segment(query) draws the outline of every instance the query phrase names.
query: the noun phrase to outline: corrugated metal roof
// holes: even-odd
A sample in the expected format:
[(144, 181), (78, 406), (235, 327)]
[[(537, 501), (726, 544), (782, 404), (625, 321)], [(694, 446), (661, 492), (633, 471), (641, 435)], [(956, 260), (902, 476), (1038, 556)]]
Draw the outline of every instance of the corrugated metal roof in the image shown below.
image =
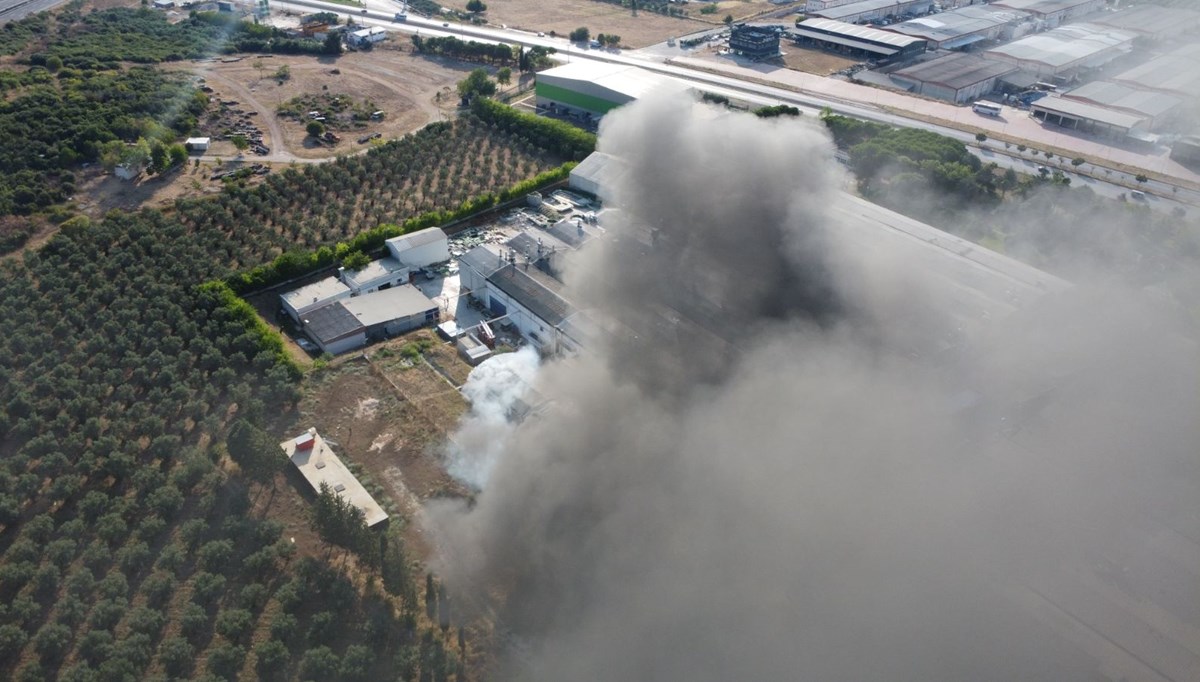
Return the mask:
[(829, 39), (829, 34), (833, 34), (850, 39), (855, 39), (872, 43), (879, 43), (896, 48), (900, 50), (922, 40), (921, 39), (872, 28), (829, 19), (818, 18), (805, 20), (797, 26), (796, 30), (814, 29), (817, 37), (824, 39)]
[(1041, 110), (1056, 114), (1063, 114), (1070, 117), (1094, 121), (1120, 128), (1131, 129), (1144, 122), (1146, 117), (1122, 112), (1105, 107), (1090, 104), (1058, 96), (1048, 96), (1033, 102), (1031, 106), (1033, 110)]
[(1111, 80), (1128, 84), (1138, 88), (1172, 92), (1188, 96), (1200, 96), (1200, 70), (1195, 67), (1200, 61), (1200, 44), (1192, 44), (1151, 60), (1111, 78)]
[(384, 290), (344, 300), (340, 304), (361, 324), (368, 327), (419, 314), (439, 307), (412, 285), (401, 285)]
[(997, 0), (993, 4), (997, 6), (1043, 14), (1049, 14), (1070, 9), (1079, 6), (1097, 2), (1097, 0)]
[(1158, 117), (1168, 113), (1182, 103), (1181, 99), (1164, 93), (1142, 90), (1114, 82), (1101, 81), (1087, 84), (1064, 94), (1066, 98), (1085, 101), (1104, 106), (1127, 110), (1154, 117)]
[(1030, 17), (1028, 13), (1018, 11), (996, 9), (986, 6), (968, 6), (959, 9), (926, 16), (889, 26), (886, 30), (900, 33), (942, 43), (964, 36), (993, 29), (999, 26), (1018, 23)]
[(961, 53), (948, 55), (901, 69), (891, 74), (892, 76), (919, 82), (944, 86), (956, 90), (966, 88), (985, 81), (1003, 76), (1016, 71), (1017, 66), (984, 58), (978, 55)]
[(1181, 8), (1165, 7), (1154, 5), (1144, 5), (1104, 15), (1090, 20), (1095, 23), (1153, 36), (1163, 33), (1188, 30), (1200, 24), (1200, 12)]
[(932, 5), (932, 0), (860, 0), (860, 1), (819, 10), (807, 12), (807, 15), (837, 20), (887, 9), (891, 9), (893, 14), (900, 14), (914, 7)]
[(570, 305), (563, 299), (527, 274), (517, 265), (508, 265), (489, 276), (488, 281), (539, 318), (552, 326), (560, 325), (573, 311)]
[(1072, 24), (1054, 29), (1045, 33), (1034, 35), (988, 50), (987, 54), (1003, 56), (1022, 61), (1030, 61), (1056, 67), (1067, 66), (1111, 50), (1123, 49), (1133, 41), (1135, 36), (1131, 33), (1091, 24)]
[(339, 302), (335, 302), (304, 314), (303, 320), (305, 331), (322, 344), (327, 344), (365, 330), (363, 324)]

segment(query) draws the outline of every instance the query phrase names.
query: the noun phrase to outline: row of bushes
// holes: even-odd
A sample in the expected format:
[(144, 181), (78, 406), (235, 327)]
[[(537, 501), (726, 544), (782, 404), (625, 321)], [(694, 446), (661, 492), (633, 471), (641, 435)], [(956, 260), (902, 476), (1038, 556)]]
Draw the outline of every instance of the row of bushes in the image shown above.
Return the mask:
[(581, 160), (595, 150), (596, 140), (595, 135), (565, 122), (522, 112), (502, 103), (484, 98), (476, 98), (472, 104), (472, 113), (481, 120), (487, 123), (494, 124), (505, 131), (525, 137), (538, 146), (565, 157), (576, 160)]
[(428, 212), (406, 220), (400, 225), (388, 223), (360, 233), (347, 242), (338, 243), (336, 247), (324, 246), (312, 252), (291, 251), (281, 254), (271, 262), (231, 276), (221, 283), (231, 294), (239, 295), (321, 270), (344, 260), (356, 253), (370, 253), (382, 248), (388, 239), (432, 226), (442, 225), (462, 219), (565, 179), (577, 164), (571, 161), (497, 193), (489, 192), (463, 202), (457, 209)]
[(270, 353), (278, 364), (285, 367), (295, 380), (301, 376), (300, 368), (286, 351), (280, 334), (265, 323), (251, 305), (237, 295), (232, 288), (222, 281), (210, 281), (198, 286), (202, 299), (207, 299), (216, 308), (224, 309), (233, 319), (241, 322), (257, 342), (258, 346)]

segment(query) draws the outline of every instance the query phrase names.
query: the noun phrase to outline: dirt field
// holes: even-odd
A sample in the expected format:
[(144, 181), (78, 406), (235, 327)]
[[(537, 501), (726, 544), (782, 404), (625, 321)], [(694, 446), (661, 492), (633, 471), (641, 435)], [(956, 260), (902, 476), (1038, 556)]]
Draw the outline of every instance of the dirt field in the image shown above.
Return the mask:
[[(368, 348), (369, 363), (356, 354), (347, 355), (327, 367), (309, 375), (300, 409), (305, 423), (316, 427), (324, 435), (337, 443), (336, 450), (348, 462), (360, 466), (365, 477), (382, 491), (381, 505), (391, 513), (398, 511), (407, 520), (406, 537), (423, 558), (431, 548), (424, 537), (421, 503), (435, 497), (465, 497), (470, 493), (446, 473), (439, 458), (439, 448), (467, 408), (465, 400), (445, 377), (419, 356), (413, 361), (403, 348), (421, 342), (442, 344), (430, 330), (421, 330)], [(447, 355), (433, 347), (426, 353), (450, 374), (461, 374), (467, 366), (452, 353)]]
[[(712, 24), (691, 19), (675, 18), (644, 12), (634, 17), (629, 9), (597, 0), (498, 0), (488, 4), (487, 19), (492, 24), (533, 31), (552, 32), (564, 36), (580, 26), (589, 28), (592, 34), (606, 33), (620, 35), (622, 47), (640, 48), (664, 41), (669, 37), (684, 35), (712, 27)], [(465, 8), (466, 0), (453, 0), (442, 4), (459, 9)], [(699, 16), (699, 4), (693, 3), (695, 9), (691, 11), (694, 16)]]
[[(470, 70), (469, 66), (412, 55), (402, 40), (381, 44), (373, 51), (349, 53), (338, 58), (299, 56), (251, 56), (233, 62), (215, 61), (196, 64), (191, 71), (204, 78), (213, 90), (212, 99), (237, 101), (240, 108), (258, 111), (256, 123), (263, 131), (265, 144), (272, 149), (271, 160), (279, 153), (308, 160), (361, 151), (366, 146), (357, 142), (358, 137), (378, 132), (386, 139), (402, 136), (432, 121), (444, 119), (457, 103), (452, 89)], [(341, 133), (342, 141), (334, 145), (318, 144), (306, 135), (304, 121), (274, 116), (279, 106), (295, 97), (321, 94), (349, 96), (356, 103), (367, 101), (386, 114), (382, 121), (370, 121), (350, 132)], [(230, 142), (214, 140), (208, 156), (221, 155), (231, 159), (237, 152)], [(279, 82), (273, 76), (285, 64), (290, 74), (288, 79)], [(221, 130), (205, 130), (205, 134), (219, 135)]]
[(781, 49), (785, 54), (783, 62), (788, 68), (816, 75), (826, 76), (860, 62), (833, 53), (813, 48), (800, 47), (789, 42), (781, 43)]

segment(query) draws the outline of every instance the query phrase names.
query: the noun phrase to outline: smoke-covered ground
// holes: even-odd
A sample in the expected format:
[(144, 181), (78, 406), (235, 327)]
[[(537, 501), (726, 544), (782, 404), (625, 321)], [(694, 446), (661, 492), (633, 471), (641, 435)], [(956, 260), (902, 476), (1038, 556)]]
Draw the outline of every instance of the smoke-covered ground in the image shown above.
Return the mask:
[(1200, 679), (1200, 498), (1197, 352), (1177, 327), (1182, 312), (1173, 304), (1096, 280), (1034, 298), (1000, 276), (971, 266), (969, 277), (996, 282), (999, 302), (982, 312), (916, 243), (891, 248), (847, 229), (827, 138), (808, 124), (717, 112), (682, 99), (642, 100), (605, 118), (599, 144), (633, 169), (609, 198), (619, 218), (605, 224), (610, 234), (572, 270), (572, 288), (607, 330), (605, 344), (582, 357), (541, 367), (536, 388), (555, 408), (511, 432), (472, 509), (437, 512), (448, 561), (443, 571), (458, 591), (506, 592), (499, 625), (524, 645), (505, 647), (500, 679), (572, 681)]

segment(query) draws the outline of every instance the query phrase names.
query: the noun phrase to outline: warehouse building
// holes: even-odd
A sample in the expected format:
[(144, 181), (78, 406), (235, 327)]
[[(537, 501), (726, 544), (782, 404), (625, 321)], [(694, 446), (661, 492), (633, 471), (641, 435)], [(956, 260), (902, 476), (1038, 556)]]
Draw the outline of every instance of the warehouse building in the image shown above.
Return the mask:
[(1124, 112), (1060, 96), (1048, 96), (1031, 103), (1031, 114), (1036, 118), (1052, 124), (1112, 138), (1136, 137), (1147, 130), (1149, 121), (1145, 116)]
[(341, 299), (306, 312), (300, 321), (305, 332), (323, 352), (336, 355), (360, 348), (370, 341), (391, 337), (437, 322), (440, 316), (439, 307), (413, 286), (406, 284), (379, 291)]
[(1064, 94), (1065, 98), (1121, 111), (1145, 117), (1147, 128), (1154, 129), (1166, 122), (1182, 103), (1180, 98), (1166, 93), (1143, 90), (1114, 82), (1102, 81), (1090, 83)]
[(311, 311), (352, 295), (352, 290), (342, 281), (336, 277), (328, 277), (321, 280), (285, 293), (281, 297), (281, 303), (284, 311), (297, 323), (301, 322), (304, 315)]
[(1026, 37), (1008, 44), (989, 49), (985, 53), (987, 57), (1017, 65), (1023, 72), (1042, 78), (1047, 77), (1072, 75), (1083, 69), (1096, 68), (1130, 52), (1135, 36), (1131, 33), (1091, 24), (1076, 24), (1060, 27), (1044, 33)]
[(901, 69), (889, 74), (892, 81), (913, 93), (961, 104), (970, 103), (994, 91), (1000, 79), (1018, 70), (1016, 66), (1002, 62), (991, 60), (975, 54), (954, 53)]
[(732, 27), (729, 42), (729, 49), (737, 54), (753, 59), (768, 59), (779, 55), (779, 41), (780, 31), (774, 27), (755, 26), (740, 24)]
[(984, 5), (972, 5), (958, 9), (917, 18), (890, 26), (886, 30), (927, 40), (929, 50), (940, 49), (952, 50), (968, 48), (984, 41), (995, 40), (1009, 41), (1022, 36), (1034, 29), (1032, 15), (1020, 11), (999, 9)]
[(598, 118), (613, 109), (633, 101), (651, 92), (667, 90), (683, 91), (687, 88), (676, 80), (635, 67), (587, 60), (573, 62), (537, 73), (535, 88), (537, 108), (556, 112), (593, 118)]
[(351, 290), (351, 296), (357, 296), (391, 288), (406, 283), (410, 280), (410, 269), (394, 258), (388, 257), (371, 262), (361, 269), (355, 270), (350, 270), (344, 267), (339, 268), (338, 272), (340, 280)]
[(1113, 13), (1104, 13), (1089, 22), (1134, 33), (1148, 41), (1162, 41), (1193, 32), (1200, 27), (1200, 11), (1154, 5), (1142, 5)]
[(1029, 12), (1047, 28), (1054, 28), (1066, 23), (1097, 13), (1104, 9), (1108, 0), (997, 0), (991, 4), (994, 7)]
[(934, 4), (933, 0), (860, 0), (856, 2), (833, 6), (818, 10), (806, 11), (809, 16), (851, 23), (871, 23), (897, 19), (903, 16), (914, 16), (928, 13)]
[(562, 324), (577, 311), (560, 294), (563, 285), (536, 267), (531, 267), (526, 259), (503, 247), (486, 243), (473, 249), (459, 258), (460, 285), (495, 318), (506, 318), (539, 352), (550, 354), (558, 351), (564, 334)]
[(923, 39), (833, 20), (817, 18), (800, 21), (790, 34), (799, 45), (811, 45), (868, 59), (905, 59), (925, 52), (927, 43)]
[(314, 428), (310, 428), (302, 435), (279, 443), (281, 448), (290, 461), (304, 477), (315, 492), (319, 493), (323, 484), (332, 492), (363, 512), (365, 524), (369, 529), (389, 519), (386, 513)]
[(1200, 97), (1200, 69), (1196, 68), (1200, 61), (1200, 44), (1191, 44), (1150, 60), (1138, 66), (1111, 77), (1110, 80), (1142, 89), (1174, 94), (1186, 99)]
[(601, 192), (606, 188), (610, 189), (616, 186), (626, 172), (622, 165), (617, 163), (610, 155), (600, 152), (593, 152), (570, 171), (569, 178), (569, 187), (603, 199)]
[(446, 261), (450, 258), (448, 237), (440, 227), (431, 227), (386, 240), (385, 245), (392, 257), (405, 266), (415, 269)]

